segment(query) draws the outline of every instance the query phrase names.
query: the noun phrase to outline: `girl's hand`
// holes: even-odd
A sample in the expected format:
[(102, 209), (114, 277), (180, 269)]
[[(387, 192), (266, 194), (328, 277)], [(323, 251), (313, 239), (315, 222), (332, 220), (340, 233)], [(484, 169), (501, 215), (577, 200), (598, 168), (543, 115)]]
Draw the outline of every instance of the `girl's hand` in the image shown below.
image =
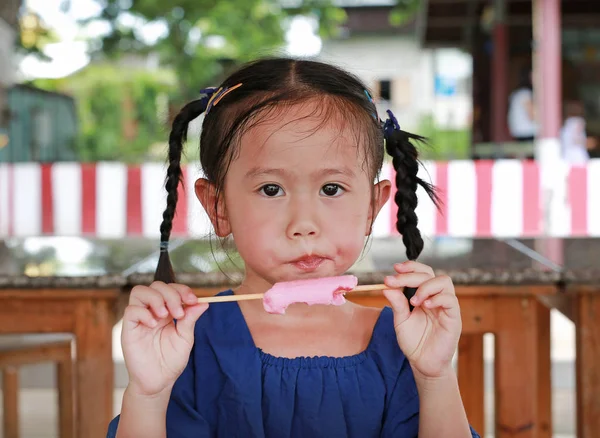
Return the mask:
[[(209, 306), (205, 304), (197, 304), (197, 298), (188, 286), (177, 284), (166, 284), (162, 282), (154, 282), (149, 286), (136, 286), (132, 289), (128, 306), (124, 313), (122, 334), (121, 338), (125, 361), (129, 376), (129, 387), (141, 396), (153, 396), (172, 386), (187, 364), (194, 341), (194, 333), (195, 323)], [(186, 304), (185, 311), (182, 304)], [(176, 317), (177, 323), (173, 323)]]
[[(426, 378), (440, 378), (451, 369), (451, 361), (457, 347), (462, 328), (462, 324), (459, 306), (452, 281), (448, 276), (435, 277), (432, 268), (420, 263), (410, 261), (393, 266), (398, 275), (386, 277), (385, 284), (394, 290), (385, 290), (384, 294), (389, 301), (394, 311), (394, 324), (398, 342), (401, 349), (406, 356), (415, 372)], [(417, 291), (411, 300), (414, 309), (410, 313), (408, 301), (400, 289), (405, 287), (416, 287)]]

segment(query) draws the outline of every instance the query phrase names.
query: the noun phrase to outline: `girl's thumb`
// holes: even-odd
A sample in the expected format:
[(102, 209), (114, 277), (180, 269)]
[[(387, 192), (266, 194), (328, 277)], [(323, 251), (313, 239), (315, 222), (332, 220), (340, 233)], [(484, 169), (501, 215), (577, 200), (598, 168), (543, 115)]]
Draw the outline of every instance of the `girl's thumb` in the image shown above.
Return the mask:
[(182, 337), (191, 344), (193, 343), (194, 339), (194, 331), (196, 322), (199, 318), (208, 308), (208, 304), (197, 304), (190, 306), (185, 307), (185, 316), (177, 321), (177, 330), (180, 336)]

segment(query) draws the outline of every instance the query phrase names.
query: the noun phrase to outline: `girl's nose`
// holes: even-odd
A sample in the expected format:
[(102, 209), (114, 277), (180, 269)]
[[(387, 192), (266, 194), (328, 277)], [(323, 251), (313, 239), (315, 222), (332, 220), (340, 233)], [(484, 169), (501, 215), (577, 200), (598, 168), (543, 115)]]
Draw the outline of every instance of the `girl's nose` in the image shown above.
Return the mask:
[(290, 212), (290, 219), (287, 231), (288, 237), (292, 239), (308, 237), (315, 237), (319, 235), (319, 229), (315, 210), (309, 205), (308, 201), (300, 204)]

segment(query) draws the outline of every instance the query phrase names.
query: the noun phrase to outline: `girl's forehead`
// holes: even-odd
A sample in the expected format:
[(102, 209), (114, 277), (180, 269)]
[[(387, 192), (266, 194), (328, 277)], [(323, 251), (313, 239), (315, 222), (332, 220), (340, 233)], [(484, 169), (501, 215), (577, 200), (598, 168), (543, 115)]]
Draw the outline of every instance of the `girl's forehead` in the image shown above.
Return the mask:
[(284, 153), (290, 149), (301, 150), (305, 153), (332, 154), (342, 153), (356, 156), (360, 151), (365, 149), (364, 144), (367, 140), (365, 133), (355, 121), (348, 120), (341, 111), (329, 108), (325, 109), (318, 107), (318, 101), (306, 104), (298, 105), (289, 107), (275, 108), (267, 114), (256, 119), (245, 133), (240, 137), (240, 153), (244, 155), (268, 155)]

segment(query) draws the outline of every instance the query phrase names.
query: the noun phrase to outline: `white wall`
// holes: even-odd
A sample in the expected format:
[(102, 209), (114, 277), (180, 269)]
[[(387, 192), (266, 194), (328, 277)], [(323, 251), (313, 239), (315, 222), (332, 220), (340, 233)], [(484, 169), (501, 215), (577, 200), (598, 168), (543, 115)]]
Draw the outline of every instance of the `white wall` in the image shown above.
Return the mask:
[(352, 37), (345, 39), (324, 41), (321, 52), (316, 58), (322, 61), (332, 63), (353, 73), (363, 80), (368, 86), (375, 90), (378, 80), (392, 80), (392, 100), (390, 104), (385, 103), (379, 106), (380, 117), (384, 119), (385, 110), (391, 109), (397, 117), (402, 127), (412, 131), (418, 128), (419, 121), (423, 115), (432, 115), (439, 127), (463, 128), (469, 126), (471, 115), (471, 97), (470, 90), (460, 89), (453, 96), (435, 96), (435, 74), (462, 80), (471, 76), (469, 56), (450, 50), (437, 50), (423, 49), (414, 38), (406, 36), (371, 36), (367, 37)]
[(398, 119), (402, 127), (410, 130), (415, 128), (418, 122), (420, 114), (430, 112), (432, 108), (434, 90), (432, 76), (433, 66), (432, 62), (431, 51), (418, 48), (417, 42), (413, 38), (397, 36), (374, 36), (370, 37), (356, 37), (340, 40), (325, 40), (320, 53), (316, 58), (321, 61), (331, 63), (347, 70), (361, 78), (371, 89), (375, 89), (379, 80), (392, 80), (392, 86), (393, 100), (389, 106), (383, 104), (379, 106), (380, 118), (385, 119), (385, 111), (390, 108)]

